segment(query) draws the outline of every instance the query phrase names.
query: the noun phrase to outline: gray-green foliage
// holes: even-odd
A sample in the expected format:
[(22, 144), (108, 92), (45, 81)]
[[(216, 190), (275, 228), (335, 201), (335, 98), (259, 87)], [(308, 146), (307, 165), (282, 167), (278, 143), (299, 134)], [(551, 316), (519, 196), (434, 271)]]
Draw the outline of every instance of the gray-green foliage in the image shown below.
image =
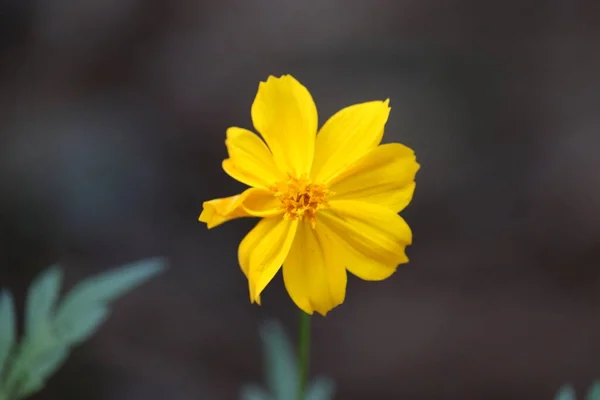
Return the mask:
[[(564, 385), (558, 392), (553, 400), (577, 400), (576, 394), (574, 388), (570, 385)], [(600, 400), (600, 381), (595, 381), (591, 386), (588, 391), (585, 397), (585, 400)]]
[(112, 302), (163, 270), (165, 263), (162, 258), (154, 258), (126, 265), (80, 282), (60, 301), (58, 300), (62, 284), (63, 272), (58, 266), (52, 266), (40, 274), (32, 283), (28, 291), (25, 308), (24, 336), (18, 341), (13, 296), (6, 290), (0, 291), (0, 400), (18, 400), (29, 396), (42, 389), (47, 379), (63, 365), (73, 347), (89, 338), (109, 316)]
[[(298, 392), (298, 375), (297, 363), (293, 348), (289, 339), (279, 324), (275, 322), (268, 322), (261, 330), (261, 337), (263, 344), (265, 370), (266, 390), (257, 385), (248, 385), (243, 387), (241, 393), (242, 400), (295, 400)], [(318, 377), (309, 384), (305, 396), (305, 400), (332, 400), (334, 393), (334, 384), (329, 378)]]
[(586, 398), (586, 400), (600, 400), (600, 380), (596, 380), (589, 389)]

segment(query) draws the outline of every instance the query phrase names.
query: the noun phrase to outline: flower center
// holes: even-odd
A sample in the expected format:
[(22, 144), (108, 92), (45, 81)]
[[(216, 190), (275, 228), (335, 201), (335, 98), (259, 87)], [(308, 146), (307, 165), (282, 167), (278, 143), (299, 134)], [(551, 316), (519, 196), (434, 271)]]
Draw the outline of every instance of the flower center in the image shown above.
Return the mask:
[(287, 181), (279, 182), (273, 189), (276, 198), (280, 200), (285, 213), (283, 218), (309, 221), (314, 229), (316, 222), (316, 215), (319, 210), (327, 207), (326, 197), (332, 193), (324, 185), (312, 183), (309, 179), (303, 178), (296, 178), (290, 177)]

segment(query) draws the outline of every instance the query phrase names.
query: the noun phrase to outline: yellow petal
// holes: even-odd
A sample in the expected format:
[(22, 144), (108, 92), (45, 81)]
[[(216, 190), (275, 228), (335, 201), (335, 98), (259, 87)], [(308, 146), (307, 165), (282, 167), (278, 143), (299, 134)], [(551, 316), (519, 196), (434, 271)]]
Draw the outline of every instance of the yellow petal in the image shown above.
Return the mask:
[(346, 288), (347, 276), (345, 267), (341, 260), (342, 254), (337, 253), (337, 248), (330, 243), (330, 237), (318, 229), (313, 229), (309, 222), (301, 222), (299, 226), (291, 249), (283, 265), (283, 274), (284, 282), (290, 296), (297, 306), (305, 312), (312, 315), (315, 310), (324, 316), (332, 309), (344, 301)]
[(247, 130), (236, 127), (232, 127), (227, 130), (226, 146), (229, 154), (229, 158), (223, 162), (223, 168), (228, 175), (241, 182), (250, 186), (256, 187), (269, 188), (286, 177), (286, 175), (282, 174), (276, 166), (271, 153), (263, 141), (255, 134)]
[(333, 193), (331, 200), (358, 200), (385, 206), (398, 213), (410, 203), (415, 189), (415, 175), (420, 168), (413, 151), (409, 148), (399, 143), (392, 143), (378, 146), (342, 173), (332, 180), (330, 188)]
[(261, 134), (271, 151), (276, 163), (282, 171), (297, 177), (309, 173), (313, 158), (315, 138), (317, 130), (318, 119), (316, 107), (311, 95), (306, 88), (290, 75), (285, 75), (279, 78), (271, 76), (265, 82), (261, 82), (251, 110), (253, 123), (257, 131)]
[[(248, 273), (250, 269), (250, 256), (252, 251), (267, 233), (267, 232), (272, 230), (277, 224), (280, 221), (274, 217), (269, 219), (263, 219), (257, 223), (257, 224), (243, 239), (238, 248), (238, 261), (242, 271), (247, 278), (249, 277)], [(252, 297), (253, 291), (250, 281), (248, 279), (250, 297), (250, 301), (253, 302), (261, 303), (260, 296)]]
[(245, 191), (246, 197), (242, 202), (242, 206), (245, 212), (254, 217), (271, 217), (284, 214), (284, 210), (281, 201), (274, 196), (274, 192), (267, 190), (255, 188), (250, 188)]
[(262, 217), (280, 215), (283, 211), (280, 206), (280, 202), (274, 197), (272, 192), (263, 189), (251, 188), (238, 195), (207, 201), (203, 203), (203, 210), (198, 220), (206, 223), (208, 228), (210, 229), (230, 220), (243, 217)]
[[(380, 205), (351, 200), (336, 200), (329, 203), (330, 208), (319, 213), (317, 224), (322, 223), (344, 241), (365, 259), (370, 259), (371, 263), (363, 264), (347, 264), (346, 268), (352, 273), (366, 280), (378, 280), (385, 278), (385, 272), (380, 269), (394, 268), (399, 264), (409, 262), (405, 252), (406, 246), (412, 244), (412, 233), (407, 223), (397, 214), (388, 208)], [(377, 264), (382, 268), (373, 268)]]
[[(391, 276), (396, 270), (398, 264), (395, 260), (388, 264), (382, 263), (366, 254), (362, 253), (350, 245), (349, 242), (337, 233), (327, 225), (327, 220), (320, 219), (317, 224), (318, 231), (330, 238), (330, 248), (332, 253), (336, 254), (335, 261), (344, 267), (354, 275), (364, 280), (373, 281), (378, 281), (383, 280)], [(284, 264), (284, 276), (285, 274), (285, 262)]]
[(369, 102), (350, 106), (341, 110), (335, 114), (326, 122), (317, 135), (314, 159), (311, 175), (317, 182), (326, 184), (331, 179), (342, 172), (347, 167), (352, 164), (378, 145), (381, 141), (390, 110), (388, 100)]
[(290, 249), (298, 226), (298, 221), (280, 218), (281, 217), (274, 217), (272, 218), (264, 218), (247, 234), (240, 244), (238, 251), (238, 258), (242, 270), (248, 278), (249, 284), (250, 297), (251, 301), (260, 303), (260, 294), (278, 272)]

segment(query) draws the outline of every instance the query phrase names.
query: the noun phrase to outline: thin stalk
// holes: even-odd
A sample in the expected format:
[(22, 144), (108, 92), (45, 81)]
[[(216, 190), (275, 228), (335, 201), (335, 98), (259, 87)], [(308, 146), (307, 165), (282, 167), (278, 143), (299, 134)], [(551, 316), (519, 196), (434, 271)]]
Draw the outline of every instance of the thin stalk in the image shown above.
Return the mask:
[(305, 392), (307, 388), (309, 376), (310, 337), (311, 331), (311, 316), (302, 311), (301, 311), (299, 331), (298, 354), (298, 361), (299, 381), (298, 400), (304, 400)]

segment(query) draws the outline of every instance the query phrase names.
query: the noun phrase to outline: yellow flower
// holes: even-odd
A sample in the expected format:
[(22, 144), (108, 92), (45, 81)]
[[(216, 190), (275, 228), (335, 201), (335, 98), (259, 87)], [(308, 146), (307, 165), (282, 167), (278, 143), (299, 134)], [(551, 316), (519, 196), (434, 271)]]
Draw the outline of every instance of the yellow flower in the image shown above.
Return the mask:
[(380, 281), (393, 274), (399, 264), (409, 262), (404, 250), (412, 241), (412, 233), (406, 222), (397, 214), (411, 202), (415, 186), (414, 178), (419, 168), (413, 150), (396, 143), (380, 145), (390, 110), (388, 100), (363, 103), (344, 108), (329, 119), (317, 133), (318, 124), (317, 109), (309, 91), (291, 75), (278, 78), (272, 76), (260, 84), (251, 111), (253, 125), (262, 137), (242, 128), (232, 127), (227, 130), (225, 143), (230, 157), (221, 164), (227, 175), (251, 187), (240, 194), (231, 197), (204, 202), (200, 220), (212, 228), (236, 217), (258, 217), (262, 218), (240, 243), (238, 257), (241, 268), (248, 280), (251, 302), (260, 303), (260, 295), (282, 266), (284, 282), (290, 296), (297, 306), (310, 315), (315, 311), (323, 315), (344, 301), (348, 271), (365, 280)]

